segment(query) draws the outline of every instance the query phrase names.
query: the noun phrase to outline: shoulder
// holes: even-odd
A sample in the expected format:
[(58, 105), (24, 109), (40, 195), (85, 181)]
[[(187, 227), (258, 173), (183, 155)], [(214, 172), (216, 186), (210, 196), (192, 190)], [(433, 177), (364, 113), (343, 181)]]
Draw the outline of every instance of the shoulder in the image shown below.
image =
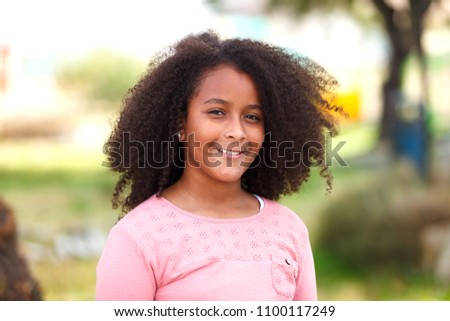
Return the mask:
[(166, 203), (155, 195), (153, 195), (141, 203), (128, 213), (111, 228), (108, 238), (110, 242), (127, 244), (138, 248), (146, 253), (150, 253), (152, 248), (155, 247), (162, 238), (167, 237), (167, 226), (169, 220), (173, 220), (168, 216), (173, 215)]
[(264, 201), (267, 206), (269, 210), (273, 211), (291, 220), (303, 221), (301, 219), (293, 210), (286, 206), (276, 201), (264, 198)]
[(165, 216), (163, 214), (168, 211), (164, 203), (154, 194), (145, 201), (141, 203), (128, 213), (121, 219), (117, 223), (115, 226), (134, 234), (137, 233), (138, 235), (140, 231), (149, 231), (149, 228), (159, 225), (155, 223), (161, 223)]
[(284, 225), (290, 226), (303, 233), (308, 233), (307, 227), (302, 219), (292, 210), (288, 207), (276, 201), (267, 199), (264, 198), (264, 201), (270, 214), (278, 218)]

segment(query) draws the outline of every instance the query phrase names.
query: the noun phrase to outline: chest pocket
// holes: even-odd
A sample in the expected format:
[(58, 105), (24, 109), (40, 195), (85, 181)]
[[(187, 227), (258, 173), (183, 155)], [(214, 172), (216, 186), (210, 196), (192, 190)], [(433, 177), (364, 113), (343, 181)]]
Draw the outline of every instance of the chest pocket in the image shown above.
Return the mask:
[(298, 264), (294, 260), (289, 257), (272, 256), (272, 263), (271, 267), (272, 271), (272, 282), (275, 289), (277, 293), (286, 297), (293, 299), (295, 293), (296, 287), (296, 280), (298, 272)]

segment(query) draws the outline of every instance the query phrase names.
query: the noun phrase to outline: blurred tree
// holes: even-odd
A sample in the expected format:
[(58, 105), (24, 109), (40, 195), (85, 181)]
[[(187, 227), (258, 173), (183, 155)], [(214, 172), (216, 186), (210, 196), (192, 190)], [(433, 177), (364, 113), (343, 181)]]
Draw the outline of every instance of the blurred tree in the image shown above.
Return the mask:
[[(429, 141), (425, 107), (428, 101), (428, 91), (425, 53), (422, 43), (422, 37), (425, 26), (423, 21), (433, 5), (437, 7), (441, 4), (441, 0), (372, 0), (368, 1), (350, 0), (262, 0), (253, 2), (258, 7), (265, 7), (269, 11), (277, 9), (287, 9), (289, 13), (299, 17), (307, 14), (314, 10), (328, 13), (338, 9), (345, 9), (361, 22), (368, 23), (363, 11), (367, 11), (367, 6), (372, 4), (382, 21), (391, 47), (388, 74), (383, 86), (383, 106), (380, 124), (380, 142), (386, 143), (394, 153), (409, 156), (417, 166), (422, 175), (427, 176)], [(405, 100), (402, 85), (404, 73), (404, 67), (408, 58), (412, 53), (417, 55), (421, 71), (421, 86), (420, 101), (411, 103)], [(211, 4), (219, 10), (233, 11), (233, 6), (237, 6), (234, 1), (228, 2), (224, 0), (210, 0)], [(405, 120), (400, 110), (405, 107), (415, 109), (416, 118), (411, 124), (411, 119)], [(255, 5), (251, 11), (255, 11)]]
[(93, 52), (77, 60), (69, 61), (62, 64), (56, 73), (56, 78), (59, 85), (68, 92), (73, 93), (89, 100), (99, 100), (115, 106), (119, 105), (127, 90), (134, 85), (143, 69), (143, 64), (135, 59), (107, 51), (102, 50)]

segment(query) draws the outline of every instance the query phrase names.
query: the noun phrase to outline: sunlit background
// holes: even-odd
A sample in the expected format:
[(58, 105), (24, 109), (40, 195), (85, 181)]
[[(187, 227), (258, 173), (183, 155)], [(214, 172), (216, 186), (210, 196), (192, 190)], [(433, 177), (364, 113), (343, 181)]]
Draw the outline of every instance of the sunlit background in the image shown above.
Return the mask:
[[(103, 145), (119, 112), (123, 95), (137, 80), (155, 54), (187, 34), (213, 28), (222, 38), (243, 37), (265, 41), (309, 57), (325, 67), (340, 83), (340, 99), (350, 117), (342, 121), (341, 134), (331, 140), (329, 150), (334, 159), (330, 165), (335, 177), (332, 194), (326, 194), (326, 185), (316, 171), (298, 194), (280, 200), (299, 214), (309, 226), (315, 257), (320, 300), (450, 300), (450, 92), (450, 0), (431, 4), (424, 17), (421, 44), (425, 53), (422, 57), (415, 42), (400, 62), (401, 81), (395, 91), (383, 91), (384, 84), (390, 74), (393, 50), (380, 10), (372, 2), (379, 2), (397, 12), (392, 21), (403, 31), (414, 25), (408, 18), (408, 0), (360, 1), (349, 7), (350, 1), (332, 1), (337, 7), (321, 6), (331, 1), (285, 0), (188, 0), (147, 1), (143, 0), (95, 0), (63, 1), (0, 0), (0, 197), (15, 214), (19, 250), (27, 262), (31, 277), (39, 283), (44, 300), (90, 300), (94, 299), (95, 267), (109, 230), (116, 221), (118, 212), (111, 208), (110, 200), (116, 178), (104, 165)], [(382, 127), (387, 94), (393, 102), (391, 127)], [(0, 252), (7, 241), (0, 227)], [(406, 41), (409, 33), (404, 33), (396, 41)], [(0, 261), (0, 274), (6, 271)]]

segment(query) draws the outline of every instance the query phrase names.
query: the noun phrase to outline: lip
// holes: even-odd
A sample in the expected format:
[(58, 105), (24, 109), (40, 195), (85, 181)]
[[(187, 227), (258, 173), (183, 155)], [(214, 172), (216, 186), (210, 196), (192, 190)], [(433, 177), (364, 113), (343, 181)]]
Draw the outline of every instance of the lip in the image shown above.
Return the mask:
[(218, 144), (214, 144), (210, 147), (209, 152), (211, 153), (215, 156), (219, 157), (234, 158), (239, 158), (246, 154), (248, 150), (241, 150), (240, 148), (224, 149)]
[(222, 156), (229, 158), (237, 158), (241, 157), (244, 152), (239, 150), (228, 150), (218, 149), (218, 152), (222, 154)]
[[(211, 156), (228, 158), (232, 159), (236, 159), (251, 155), (252, 151), (252, 147), (250, 143), (238, 144), (237, 142), (225, 143), (212, 142), (208, 149), (208, 153), (212, 154)], [(227, 145), (230, 148), (226, 148)], [(225, 148), (221, 147), (224, 146)]]

